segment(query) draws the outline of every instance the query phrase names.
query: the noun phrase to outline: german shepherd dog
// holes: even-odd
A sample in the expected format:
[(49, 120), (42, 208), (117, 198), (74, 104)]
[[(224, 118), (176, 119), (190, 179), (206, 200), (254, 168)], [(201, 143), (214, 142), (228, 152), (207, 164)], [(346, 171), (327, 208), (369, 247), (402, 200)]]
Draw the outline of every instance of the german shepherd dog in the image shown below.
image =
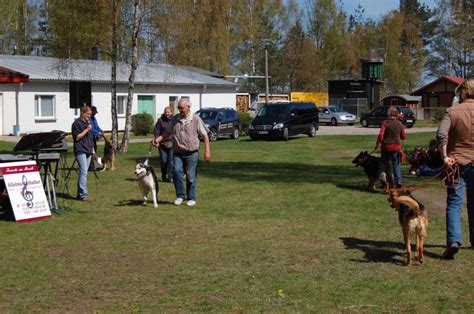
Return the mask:
[(411, 195), (412, 190), (405, 188), (389, 189), (390, 198), (388, 200), (392, 208), (395, 208), (398, 212), (398, 216), (400, 224), (401, 225), (407, 253), (407, 266), (411, 266), (411, 247), (410, 238), (412, 234), (416, 234), (416, 246), (415, 257), (418, 259), (419, 263), (424, 263), (423, 254), (425, 238), (427, 234), (428, 220), (428, 213), (424, 206)]
[(158, 180), (155, 172), (152, 166), (149, 166), (147, 158), (143, 163), (137, 161), (136, 167), (134, 172), (138, 178), (138, 185), (144, 200), (143, 203), (144, 207), (147, 203), (147, 197), (150, 192), (153, 198), (153, 204), (155, 208), (158, 207), (158, 195), (159, 189)]
[(379, 180), (385, 192), (388, 192), (389, 188), (389, 184), (387, 180), (387, 176), (384, 168), (379, 157), (372, 156), (366, 151), (359, 153), (352, 162), (357, 167), (359, 166), (364, 168), (364, 170), (367, 175), (369, 180), (368, 187), (370, 191), (375, 191), (375, 181)]
[(115, 142), (112, 140), (109, 141), (104, 135), (104, 141), (105, 141), (103, 158), (102, 159), (103, 167), (100, 171), (105, 171), (109, 168), (112, 172), (116, 169), (114, 164), (115, 162), (115, 157), (116, 153)]

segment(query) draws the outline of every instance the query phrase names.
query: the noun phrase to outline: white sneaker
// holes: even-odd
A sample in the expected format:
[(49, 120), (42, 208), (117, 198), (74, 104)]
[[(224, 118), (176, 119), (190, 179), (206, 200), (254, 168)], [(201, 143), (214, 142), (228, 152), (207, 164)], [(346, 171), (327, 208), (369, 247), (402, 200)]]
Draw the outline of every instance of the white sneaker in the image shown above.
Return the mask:
[(174, 205), (179, 206), (183, 203), (184, 199), (180, 197), (179, 197), (174, 201)]
[(196, 201), (194, 200), (188, 200), (186, 204), (187, 206), (192, 207), (190, 206), (195, 206), (196, 205)]
[(103, 166), (101, 157), (97, 157), (97, 162), (99, 166)]

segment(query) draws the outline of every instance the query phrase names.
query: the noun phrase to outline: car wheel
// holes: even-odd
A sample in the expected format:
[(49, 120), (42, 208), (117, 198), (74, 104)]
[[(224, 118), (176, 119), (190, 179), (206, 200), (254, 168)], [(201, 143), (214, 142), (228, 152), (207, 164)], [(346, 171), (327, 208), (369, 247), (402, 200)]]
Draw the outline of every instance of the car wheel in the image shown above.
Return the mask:
[(218, 137), (217, 130), (215, 128), (211, 128), (209, 134), (209, 139), (211, 142), (216, 141)]
[(361, 119), (361, 123), (362, 127), (368, 127), (368, 121), (365, 119)]
[(288, 128), (284, 128), (283, 133), (283, 140), (287, 141), (288, 139)]
[(410, 125), (405, 126), (408, 128), (411, 128), (415, 125), (412, 124)]
[(332, 118), (331, 121), (331, 125), (336, 126), (338, 125), (337, 120), (334, 118)]
[(315, 137), (316, 135), (316, 129), (314, 124), (312, 124), (310, 128), (310, 130), (308, 134), (309, 137)]
[(240, 132), (238, 128), (234, 128), (233, 132), (231, 136), (233, 139), (238, 139), (240, 134)]

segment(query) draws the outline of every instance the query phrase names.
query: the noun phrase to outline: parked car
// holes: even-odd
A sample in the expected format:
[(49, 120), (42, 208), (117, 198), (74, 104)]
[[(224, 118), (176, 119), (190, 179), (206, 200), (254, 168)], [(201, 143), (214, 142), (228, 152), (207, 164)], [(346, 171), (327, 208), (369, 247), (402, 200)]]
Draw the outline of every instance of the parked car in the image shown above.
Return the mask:
[(249, 135), (251, 139), (279, 139), (288, 140), (288, 137), (299, 134), (307, 134), (311, 137), (316, 136), (316, 132), (319, 128), (318, 109), (312, 102), (280, 102), (276, 103), (270, 103), (263, 106), (258, 112), (256, 116), (251, 123), (249, 127)]
[(216, 141), (218, 138), (228, 136), (235, 139), (239, 138), (241, 126), (240, 125), (240, 119), (236, 111), (232, 108), (203, 108), (196, 112), (206, 125), (209, 129), (209, 141)]
[(354, 125), (356, 118), (356, 116), (347, 112), (340, 108), (335, 106), (323, 106), (319, 108), (320, 112), (319, 113), (319, 123), (325, 123), (328, 125), (334, 125), (343, 124)]
[[(374, 109), (368, 112), (361, 114), (360, 122), (363, 127), (367, 127), (371, 125), (375, 125), (380, 126), (387, 117), (388, 106), (382, 106)], [(395, 106), (401, 114), (399, 118), (403, 125), (409, 128), (413, 127), (416, 121), (416, 117), (414, 112), (410, 108), (402, 106)]]

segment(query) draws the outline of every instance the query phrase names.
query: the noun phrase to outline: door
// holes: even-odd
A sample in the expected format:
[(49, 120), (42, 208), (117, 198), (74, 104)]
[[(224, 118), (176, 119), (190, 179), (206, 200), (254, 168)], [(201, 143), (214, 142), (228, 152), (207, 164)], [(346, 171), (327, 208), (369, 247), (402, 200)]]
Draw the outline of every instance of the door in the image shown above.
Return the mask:
[(301, 112), (299, 105), (292, 105), (290, 108), (287, 126), (288, 124), (288, 131), (289, 135), (295, 135), (300, 133), (302, 128), (302, 118), (300, 114)]
[(320, 107), (319, 120), (320, 122), (325, 123), (329, 123), (330, 121), (330, 113), (328, 107)]
[(155, 115), (156, 115), (155, 111), (154, 98), (153, 96), (147, 96), (139, 95), (138, 97), (138, 101), (137, 112), (140, 113), (145, 113), (145, 112), (153, 116), (153, 119), (156, 119)]

